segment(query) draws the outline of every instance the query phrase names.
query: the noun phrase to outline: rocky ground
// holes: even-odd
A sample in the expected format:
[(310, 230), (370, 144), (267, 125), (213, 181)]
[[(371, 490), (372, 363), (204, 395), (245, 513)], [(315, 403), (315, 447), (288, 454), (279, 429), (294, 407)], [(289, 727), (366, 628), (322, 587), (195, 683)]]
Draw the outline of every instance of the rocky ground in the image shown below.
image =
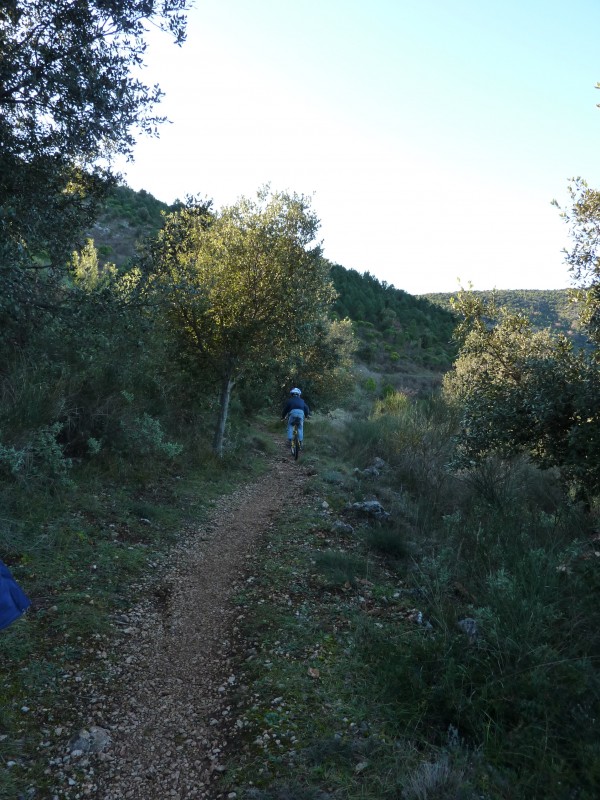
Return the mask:
[(101, 800), (160, 800), (235, 797), (220, 789), (221, 764), (235, 726), (233, 698), (243, 696), (244, 687), (239, 685), (235, 667), (242, 643), (238, 641), (236, 620), (240, 613), (231, 600), (247, 577), (245, 566), (254, 546), (280, 513), (300, 495), (305, 477), (302, 467), (280, 453), (265, 476), (218, 501), (211, 522), (183, 537), (179, 546), (172, 551), (158, 582), (149, 584), (146, 600), (115, 621), (122, 634), (115, 638), (117, 652), (112, 654), (113, 673), (109, 682), (82, 698), (82, 733), (71, 741), (68, 756), (54, 760), (57, 783), (55, 798), (97, 798)]

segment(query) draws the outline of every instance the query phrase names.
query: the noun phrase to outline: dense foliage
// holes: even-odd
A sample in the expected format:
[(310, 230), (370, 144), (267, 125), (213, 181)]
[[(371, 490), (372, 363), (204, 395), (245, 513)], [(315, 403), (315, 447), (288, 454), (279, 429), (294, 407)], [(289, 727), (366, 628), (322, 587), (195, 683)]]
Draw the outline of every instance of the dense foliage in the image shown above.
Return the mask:
[(460, 293), (455, 306), (464, 318), (456, 331), (460, 344), (460, 351), (453, 370), (446, 375), (444, 385), (446, 396), (458, 404), (462, 421), (457, 463), (466, 466), (492, 453), (508, 457), (520, 453), (528, 455), (542, 467), (558, 467), (577, 495), (583, 492), (592, 497), (600, 491), (600, 421), (597, 404), (600, 388), (600, 374), (588, 349), (576, 349), (564, 335), (553, 336), (548, 330), (535, 332), (526, 317), (483, 302), (479, 297)]
[(569, 226), (572, 243), (571, 248), (566, 251), (566, 261), (579, 290), (573, 294), (578, 303), (581, 320), (595, 347), (597, 354), (600, 347), (600, 191), (591, 189), (583, 179), (579, 178), (572, 182), (569, 187), (571, 202), (571, 208), (562, 211), (562, 216)]
[[(568, 289), (554, 290), (504, 290), (482, 291), (470, 290), (470, 294), (487, 304), (492, 303), (513, 313), (523, 315), (530, 321), (533, 330), (549, 329), (556, 333), (565, 334), (577, 344), (582, 344), (584, 340), (579, 319), (577, 305), (572, 302), (571, 294)], [(433, 293), (422, 296), (434, 303), (450, 311), (454, 310), (452, 300), (456, 293)]]
[[(150, 23), (169, 31), (177, 43), (184, 39), (186, 0), (72, 3), (65, 0), (14, 0), (0, 8), (0, 374), (0, 474), (9, 494), (16, 487), (29, 492), (43, 485), (54, 491), (69, 484), (70, 466), (111, 451), (135, 457), (138, 441), (153, 442), (164, 456), (172, 453), (155, 414), (168, 415), (170, 388), (177, 383), (171, 370), (160, 337), (149, 335), (151, 321), (132, 301), (129, 278), (102, 264), (91, 242), (83, 245), (83, 236), (95, 219), (97, 207), (115, 182), (110, 170), (114, 154), (130, 154), (137, 129), (153, 133), (159, 120), (152, 111), (161, 94), (158, 87), (148, 88), (138, 76), (145, 49), (146, 26)], [(120, 196), (116, 188), (106, 202)]]
[(573, 244), (566, 257), (572, 276), (580, 288), (572, 293), (573, 306), (579, 311), (579, 326), (587, 341), (579, 348), (563, 335), (554, 335), (548, 330), (533, 332), (531, 322), (522, 314), (497, 306), (494, 299), (486, 303), (481, 295), (460, 292), (454, 304), (462, 319), (456, 333), (460, 346), (459, 357), (445, 381), (446, 395), (460, 405), (462, 420), (460, 444), (463, 460), (480, 459), (492, 453), (508, 456), (523, 452), (542, 467), (557, 467), (576, 497), (584, 497), (589, 504), (600, 494), (600, 413), (598, 402), (600, 387), (600, 311), (600, 256), (598, 252), (600, 225), (600, 193), (590, 190), (583, 180), (570, 185), (572, 208), (562, 213), (569, 226)]
[(144, 61), (146, 23), (151, 22), (170, 31), (178, 43), (184, 39), (186, 0), (148, 0), (74, 3), (67, 0), (13, 0), (0, 8), (0, 279), (0, 322), (18, 341), (33, 324), (41, 324), (45, 313), (56, 314), (65, 302), (61, 276), (67, 256), (83, 230), (93, 222), (97, 200), (104, 195), (111, 179), (110, 163), (116, 153), (130, 153), (136, 129), (153, 133), (159, 120), (152, 111), (161, 94), (158, 87), (148, 88), (134, 73)]
[(454, 352), (452, 337), (454, 318), (452, 313), (423, 299), (417, 298), (384, 282), (367, 273), (361, 274), (338, 265), (332, 265), (331, 274), (338, 296), (333, 308), (340, 318), (352, 319), (362, 342), (359, 352), (360, 357), (367, 362), (386, 362), (390, 364), (408, 358), (412, 361), (443, 369), (448, 367)]
[(323, 332), (322, 321), (333, 298), (333, 289), (328, 279), (327, 265), (314, 241), (319, 224), (306, 199), (300, 196), (261, 190), (255, 200), (242, 198), (236, 205), (211, 213), (205, 205), (184, 208), (168, 217), (165, 226), (149, 249), (147, 264), (147, 291), (165, 311), (181, 340), (181, 346), (190, 352), (199, 369), (215, 376), (220, 386), (220, 412), (214, 442), (215, 450), (222, 455), (224, 433), (232, 388), (246, 375), (263, 380), (288, 363), (291, 356), (305, 352)]

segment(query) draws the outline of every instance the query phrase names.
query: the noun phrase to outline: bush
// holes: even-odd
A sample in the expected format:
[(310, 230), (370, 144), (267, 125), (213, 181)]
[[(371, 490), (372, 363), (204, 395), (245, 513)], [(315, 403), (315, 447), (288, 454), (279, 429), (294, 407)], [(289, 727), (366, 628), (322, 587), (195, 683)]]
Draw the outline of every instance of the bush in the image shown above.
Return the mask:
[(157, 455), (172, 459), (178, 456), (183, 451), (183, 445), (174, 442), (170, 442), (165, 439), (165, 434), (159, 421), (145, 412), (141, 417), (134, 417), (130, 424), (123, 423), (126, 444), (130, 455), (139, 456)]
[(394, 559), (404, 558), (410, 550), (406, 543), (402, 529), (398, 526), (379, 526), (374, 528), (370, 528), (367, 533), (365, 538), (365, 542), (368, 548), (383, 556)]
[(63, 428), (62, 423), (56, 423), (31, 432), (29, 440), (18, 449), (0, 444), (0, 470), (5, 478), (11, 478), (22, 484), (31, 488), (35, 485), (42, 487), (53, 488), (69, 485), (69, 479), (68, 474), (71, 467), (71, 460), (65, 457), (62, 448), (57, 439)]

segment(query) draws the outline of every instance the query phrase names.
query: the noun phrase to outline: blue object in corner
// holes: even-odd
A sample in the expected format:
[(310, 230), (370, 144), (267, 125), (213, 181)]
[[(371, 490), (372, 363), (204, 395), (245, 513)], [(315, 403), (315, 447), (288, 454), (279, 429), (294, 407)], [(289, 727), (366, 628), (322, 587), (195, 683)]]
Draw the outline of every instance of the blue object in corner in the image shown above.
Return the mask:
[(7, 566), (0, 559), (0, 629), (3, 629), (19, 618), (30, 605), (31, 601), (16, 582)]

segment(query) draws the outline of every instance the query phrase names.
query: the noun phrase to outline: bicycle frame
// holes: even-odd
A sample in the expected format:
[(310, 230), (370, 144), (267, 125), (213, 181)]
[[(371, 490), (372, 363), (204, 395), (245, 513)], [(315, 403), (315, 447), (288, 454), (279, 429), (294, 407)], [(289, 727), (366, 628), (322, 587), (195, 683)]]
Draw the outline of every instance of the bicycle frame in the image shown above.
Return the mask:
[(292, 436), (291, 451), (294, 458), (296, 461), (298, 458), (301, 447), (299, 436), (299, 426), (297, 421), (292, 424)]

